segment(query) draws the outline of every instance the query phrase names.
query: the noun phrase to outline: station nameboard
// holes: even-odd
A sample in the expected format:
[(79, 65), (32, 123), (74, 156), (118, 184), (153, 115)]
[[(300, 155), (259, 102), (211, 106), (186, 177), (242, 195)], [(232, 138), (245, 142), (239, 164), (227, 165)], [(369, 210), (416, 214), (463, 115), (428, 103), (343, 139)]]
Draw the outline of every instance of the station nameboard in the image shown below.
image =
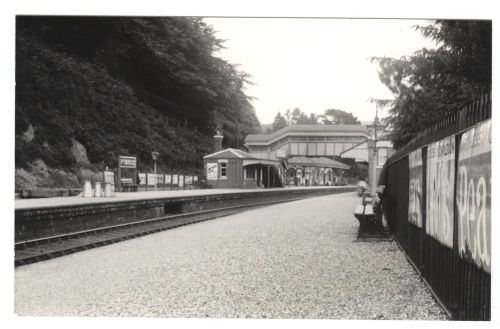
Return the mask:
[(137, 164), (136, 157), (128, 156), (120, 156), (119, 159), (119, 167), (124, 168), (136, 168)]

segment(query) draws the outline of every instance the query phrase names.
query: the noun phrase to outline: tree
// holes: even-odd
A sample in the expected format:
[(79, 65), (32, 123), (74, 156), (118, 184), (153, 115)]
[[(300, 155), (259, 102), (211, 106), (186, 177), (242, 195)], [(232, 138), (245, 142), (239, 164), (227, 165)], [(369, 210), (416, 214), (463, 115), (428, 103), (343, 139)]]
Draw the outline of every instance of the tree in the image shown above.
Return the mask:
[(326, 125), (339, 124), (360, 124), (360, 122), (351, 112), (347, 112), (339, 109), (329, 109), (325, 110), (323, 115), (321, 115), (322, 123)]
[(285, 118), (285, 117), (282, 116), (280, 112), (278, 112), (274, 119), (273, 123), (272, 124), (272, 132), (278, 131), (279, 130), (287, 126), (288, 126), (288, 124)]
[(492, 39), (491, 21), (465, 21), (437, 20), (435, 24), (423, 27), (416, 27), (424, 36), (432, 39), (438, 44), (436, 49), (422, 49), (409, 56), (398, 59), (384, 57), (372, 58), (372, 62), (377, 62), (379, 67), (379, 78), (395, 96), (391, 103), (383, 102), (377, 104), (388, 109), (389, 114), (387, 121), (393, 128), (390, 136), (395, 148), (399, 148), (418, 135), (421, 131), (439, 121), (448, 114), (458, 111), (466, 105), (491, 92), (491, 47)]

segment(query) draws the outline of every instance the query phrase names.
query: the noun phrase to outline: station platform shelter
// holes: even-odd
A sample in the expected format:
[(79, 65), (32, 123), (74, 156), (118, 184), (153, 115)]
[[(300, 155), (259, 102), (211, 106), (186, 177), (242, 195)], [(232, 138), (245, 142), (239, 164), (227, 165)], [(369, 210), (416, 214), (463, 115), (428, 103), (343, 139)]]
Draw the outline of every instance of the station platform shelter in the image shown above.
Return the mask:
[(283, 167), (282, 162), (277, 160), (263, 159), (238, 149), (227, 148), (217, 152), (204, 156), (204, 168), (206, 173), (207, 183), (211, 188), (231, 188), (246, 189), (283, 187), (286, 173)]
[(351, 167), (342, 163), (326, 157), (304, 157), (298, 156), (296, 157), (291, 157), (285, 160), (284, 161), (287, 169), (286, 184), (290, 186), (315, 186), (338, 185), (345, 170), (347, 170)]

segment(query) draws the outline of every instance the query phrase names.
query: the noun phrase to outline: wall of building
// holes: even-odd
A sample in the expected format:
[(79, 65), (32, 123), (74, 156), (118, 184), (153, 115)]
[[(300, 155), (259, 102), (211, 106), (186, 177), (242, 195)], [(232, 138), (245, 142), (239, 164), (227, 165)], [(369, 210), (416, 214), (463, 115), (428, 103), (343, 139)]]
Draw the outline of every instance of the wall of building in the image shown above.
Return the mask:
[[(207, 184), (213, 188), (243, 188), (243, 174), (242, 159), (209, 159), (205, 161), (205, 169), (208, 163), (218, 163), (217, 180), (209, 180), (207, 176)], [(227, 163), (226, 172), (226, 177), (221, 177), (221, 169), (222, 163)]]

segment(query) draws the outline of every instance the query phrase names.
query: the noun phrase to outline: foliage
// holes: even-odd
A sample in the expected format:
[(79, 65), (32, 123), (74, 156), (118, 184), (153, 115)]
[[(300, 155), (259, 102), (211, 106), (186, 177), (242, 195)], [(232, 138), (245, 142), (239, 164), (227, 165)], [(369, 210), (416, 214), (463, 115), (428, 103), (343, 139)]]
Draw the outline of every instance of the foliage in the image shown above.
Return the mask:
[[(16, 22), (16, 167), (27, 167), (29, 163), (42, 158), (50, 167), (66, 169), (76, 173), (79, 169), (71, 152), (72, 138), (84, 145), (90, 162), (99, 166), (115, 167), (117, 154), (136, 155), (139, 159), (139, 168), (146, 169), (152, 166), (151, 151), (155, 149), (160, 152), (159, 169), (202, 168), (202, 155), (212, 152), (212, 137), (216, 125), (222, 125), (226, 136), (225, 145), (234, 147), (239, 135), (259, 132), (260, 125), (248, 97), (243, 93), (243, 87), (250, 77), (235, 66), (213, 55), (224, 45), (215, 37), (212, 28), (198, 18), (42, 17), (18, 16)], [(30, 124), (34, 127), (34, 140), (26, 141), (22, 136)]]
[(379, 78), (389, 89), (394, 94), (394, 99), (388, 103), (384, 100), (377, 102), (379, 106), (388, 108), (389, 114), (387, 122), (393, 128), (391, 138), (396, 149), (403, 146), (420, 132), (452, 112), (458, 111), (464, 106), (476, 100), (482, 95), (491, 92), (491, 46), (492, 38), (491, 21), (465, 21), (437, 20), (435, 24), (423, 27), (416, 27), (424, 36), (432, 39), (438, 44), (436, 49), (422, 49), (409, 56), (405, 56), (399, 59), (383, 57), (371, 58), (379, 65)]
[(287, 110), (283, 116), (280, 111), (276, 115), (272, 124), (272, 133), (290, 125), (305, 124), (322, 124), (326, 125), (339, 124), (360, 124), (359, 120), (351, 114), (352, 113), (337, 109), (328, 109), (323, 112), (325, 113), (319, 115), (312, 113), (308, 116), (298, 108), (294, 108), (294, 111)]
[(361, 124), (360, 122), (352, 113), (337, 109), (327, 109), (322, 116), (321, 115), (323, 124)]

